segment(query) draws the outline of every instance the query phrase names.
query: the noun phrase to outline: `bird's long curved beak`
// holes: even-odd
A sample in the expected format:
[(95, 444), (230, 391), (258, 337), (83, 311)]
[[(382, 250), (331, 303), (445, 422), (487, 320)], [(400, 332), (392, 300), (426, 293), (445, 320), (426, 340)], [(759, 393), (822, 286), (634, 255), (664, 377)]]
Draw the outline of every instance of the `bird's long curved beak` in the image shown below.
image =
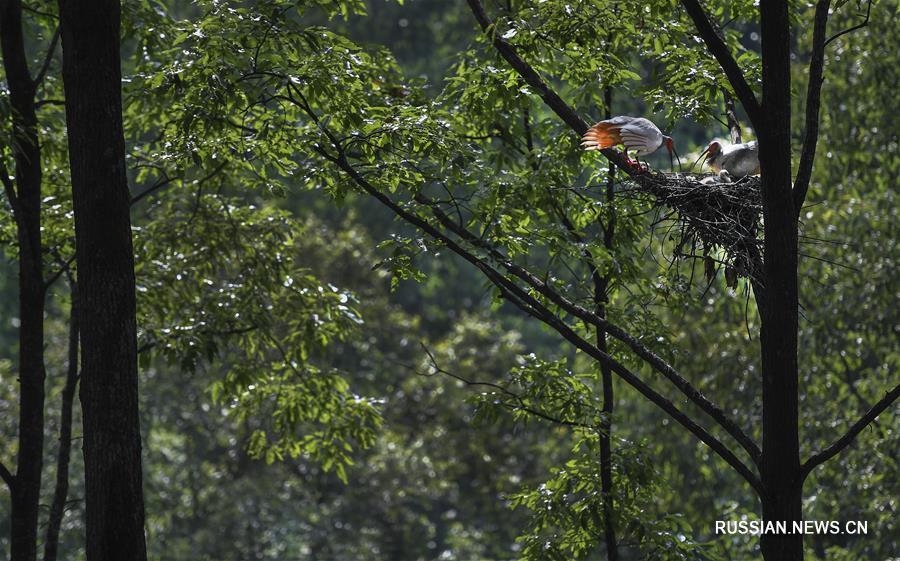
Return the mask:
[(674, 172), (674, 166), (672, 160), (673, 154), (676, 161), (678, 162), (679, 166), (679, 172), (683, 171), (681, 162), (676, 150), (675, 151), (674, 146), (670, 152), (670, 166)]
[(701, 159), (703, 160), (703, 163), (701, 163), (701, 169), (702, 171), (702, 167), (705, 163), (706, 158), (709, 156), (709, 152), (708, 148), (701, 152), (701, 153), (692, 165), (691, 170), (692, 172), (694, 168)]

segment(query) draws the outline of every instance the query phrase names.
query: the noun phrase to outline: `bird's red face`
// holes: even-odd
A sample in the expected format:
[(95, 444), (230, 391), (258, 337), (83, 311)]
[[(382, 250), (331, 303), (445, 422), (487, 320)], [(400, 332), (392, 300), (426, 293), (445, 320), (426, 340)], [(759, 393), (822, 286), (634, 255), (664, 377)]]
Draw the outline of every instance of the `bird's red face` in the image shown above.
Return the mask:
[(721, 152), (721, 147), (720, 143), (714, 141), (702, 152), (698, 158), (694, 163), (695, 165), (702, 160), (704, 161), (700, 164), (702, 168), (707, 159), (714, 160)]
[(666, 136), (663, 137), (664, 145), (668, 151), (670, 156), (670, 167), (674, 170), (674, 166), (673, 155), (678, 161), (679, 165), (679, 169), (681, 169), (681, 164), (676, 151), (675, 151), (673, 138)]

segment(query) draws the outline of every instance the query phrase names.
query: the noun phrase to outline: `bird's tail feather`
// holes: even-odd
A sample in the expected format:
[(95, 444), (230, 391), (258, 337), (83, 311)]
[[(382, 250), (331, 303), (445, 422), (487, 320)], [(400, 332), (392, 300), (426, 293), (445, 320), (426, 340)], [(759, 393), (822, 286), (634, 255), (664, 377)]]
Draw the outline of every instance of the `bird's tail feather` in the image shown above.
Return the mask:
[(605, 122), (599, 122), (588, 129), (582, 138), (582, 147), (586, 150), (600, 150), (612, 147), (621, 143), (619, 128), (615, 125)]

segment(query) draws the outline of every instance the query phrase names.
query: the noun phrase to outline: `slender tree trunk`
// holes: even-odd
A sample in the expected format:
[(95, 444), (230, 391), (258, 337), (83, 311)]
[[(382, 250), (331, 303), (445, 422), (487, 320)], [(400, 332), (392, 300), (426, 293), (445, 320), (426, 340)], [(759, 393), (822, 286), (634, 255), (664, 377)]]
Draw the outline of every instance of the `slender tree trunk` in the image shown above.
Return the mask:
[(44, 408), (43, 320), (45, 295), (42, 264), (40, 207), (42, 173), (34, 104), (35, 86), (27, 66), (21, 15), (21, 2), (17, 0), (0, 1), (0, 46), (13, 116), (14, 131), (15, 181), (11, 180), (7, 171), (3, 169), (3, 181), (16, 221), (19, 250), (19, 353), (18, 376), (20, 387), (18, 450), (14, 483), (11, 487), (11, 560), (16, 561), (32, 561), (36, 559), (38, 518), (43, 452)]
[[(612, 416), (614, 409), (614, 389), (611, 369), (601, 364), (602, 402), (602, 411), (605, 417), (602, 423), (603, 430), (600, 436), (600, 459), (601, 491), (603, 499), (604, 538), (608, 561), (619, 561), (618, 544), (615, 529), (615, 510), (613, 502), (612, 453)], [(615, 165), (610, 163), (606, 194), (606, 202), (610, 212), (603, 233), (606, 250), (612, 250), (615, 227), (614, 193)], [(594, 295), (595, 307), (598, 315), (605, 318), (609, 294), (610, 275), (606, 274), (596, 281)], [(607, 332), (597, 329), (597, 347), (604, 352), (608, 352)], [(604, 92), (606, 108), (606, 119), (611, 118), (612, 88), (606, 87)]]
[(53, 500), (48, 517), (46, 537), (44, 547), (44, 561), (56, 561), (58, 554), (59, 536), (69, 490), (69, 467), (71, 455), (73, 404), (78, 381), (78, 353), (79, 335), (77, 284), (70, 277), (71, 307), (69, 329), (67, 377), (62, 396), (62, 407), (60, 417), (60, 429), (56, 481)]
[[(763, 439), (761, 465), (761, 476), (765, 491), (761, 501), (764, 521), (786, 522), (790, 531), (793, 522), (802, 519), (798, 424), (798, 299), (797, 252), (798, 234), (791, 189), (791, 153), (790, 30), (788, 4), (780, 0), (762, 0), (760, 10), (763, 74), (763, 96), (762, 103), (763, 127), (760, 131), (760, 155), (765, 232), (764, 249), (764, 273), (765, 295), (761, 303), (761, 348), (763, 407)], [(801, 534), (764, 534), (761, 540), (762, 554), (767, 561), (799, 561), (803, 559), (803, 539)]]
[(88, 561), (144, 561), (146, 557), (138, 402), (134, 261), (129, 215), (130, 198), (127, 185), (122, 118), (120, 52), (120, 6), (117, 0), (59, 0), (63, 48), (63, 72), (76, 235), (79, 299), (78, 313), (81, 326), (81, 401), (83, 414), (86, 497), (86, 551)]

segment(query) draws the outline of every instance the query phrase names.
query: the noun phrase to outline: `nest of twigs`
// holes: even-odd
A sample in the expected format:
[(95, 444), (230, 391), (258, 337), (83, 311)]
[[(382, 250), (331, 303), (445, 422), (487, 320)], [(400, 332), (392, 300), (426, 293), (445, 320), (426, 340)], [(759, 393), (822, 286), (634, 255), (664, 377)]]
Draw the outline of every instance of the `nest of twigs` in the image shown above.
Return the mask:
[(672, 221), (671, 234), (675, 241), (674, 259), (703, 259), (707, 278), (711, 281), (720, 267), (724, 267), (727, 284), (735, 288), (738, 277), (756, 279), (760, 264), (760, 227), (762, 208), (759, 176), (748, 176), (740, 179), (723, 181), (718, 176), (677, 173), (657, 173), (644, 174), (638, 177), (634, 191), (652, 197), (653, 202), (660, 210), (658, 222)]

